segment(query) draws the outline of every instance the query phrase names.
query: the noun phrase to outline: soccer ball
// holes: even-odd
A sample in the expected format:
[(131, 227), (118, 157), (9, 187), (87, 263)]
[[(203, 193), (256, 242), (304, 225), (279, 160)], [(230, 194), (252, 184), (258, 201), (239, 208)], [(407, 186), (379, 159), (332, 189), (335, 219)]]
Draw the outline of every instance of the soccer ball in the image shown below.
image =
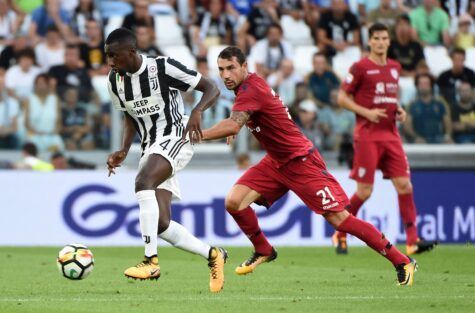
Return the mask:
[(79, 280), (84, 279), (92, 272), (94, 265), (94, 258), (92, 253), (85, 245), (79, 244), (68, 244), (59, 252), (57, 260), (57, 266), (62, 275), (67, 278), (73, 280)]

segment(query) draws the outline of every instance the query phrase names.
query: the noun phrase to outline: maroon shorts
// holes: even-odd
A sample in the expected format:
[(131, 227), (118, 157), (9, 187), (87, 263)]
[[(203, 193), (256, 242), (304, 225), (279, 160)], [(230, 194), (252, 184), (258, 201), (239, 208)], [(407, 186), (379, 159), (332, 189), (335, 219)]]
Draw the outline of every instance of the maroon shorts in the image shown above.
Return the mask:
[(384, 178), (409, 177), (410, 173), (409, 164), (401, 142), (399, 141), (376, 142), (372, 141), (355, 141), (354, 146), (354, 157), (353, 166), (350, 177), (358, 182), (370, 184), (374, 184), (374, 176), (376, 169), (381, 169)]
[(294, 158), (282, 167), (276, 168), (268, 156), (264, 157), (260, 162), (246, 171), (236, 183), (247, 186), (260, 194), (262, 198), (255, 202), (269, 207), (291, 189), (310, 209), (319, 214), (323, 214), (328, 211), (335, 212), (339, 212), (349, 208), (349, 202), (346, 194), (340, 185), (336, 180), (326, 169), (325, 164), (316, 150), (306, 156)]

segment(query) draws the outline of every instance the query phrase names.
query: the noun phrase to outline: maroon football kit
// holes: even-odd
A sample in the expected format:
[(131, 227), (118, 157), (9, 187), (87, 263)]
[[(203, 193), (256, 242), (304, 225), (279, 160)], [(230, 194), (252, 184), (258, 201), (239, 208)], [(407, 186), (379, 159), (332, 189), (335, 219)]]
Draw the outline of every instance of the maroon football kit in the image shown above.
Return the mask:
[(245, 111), (251, 115), (246, 125), (268, 154), (256, 165), (247, 170), (236, 183), (245, 185), (261, 194), (260, 204), (269, 206), (290, 190), (296, 193), (308, 207), (317, 213), (322, 214), (328, 211), (343, 211), (349, 204), (347, 197), (340, 185), (332, 175), (327, 171), (325, 163), (318, 152), (298, 128), (291, 118), (286, 107), (281, 100), (262, 78), (254, 74), (250, 74), (237, 89), (233, 111)]
[(363, 117), (358, 115), (354, 132), (354, 148), (355, 152), (353, 166), (350, 177), (359, 182), (373, 184), (375, 169), (381, 169), (385, 178), (402, 177), (408, 177), (410, 173), (406, 156), (403, 150), (402, 143), (397, 129), (396, 122), (398, 103), (398, 84), (401, 67), (398, 62), (388, 59), (387, 65), (378, 65), (368, 58), (364, 58), (352, 66), (348, 75), (344, 81), (342, 87), (348, 94), (353, 95), (354, 101), (359, 105), (369, 109), (382, 108), (389, 117), (380, 119), (378, 123), (372, 122)]

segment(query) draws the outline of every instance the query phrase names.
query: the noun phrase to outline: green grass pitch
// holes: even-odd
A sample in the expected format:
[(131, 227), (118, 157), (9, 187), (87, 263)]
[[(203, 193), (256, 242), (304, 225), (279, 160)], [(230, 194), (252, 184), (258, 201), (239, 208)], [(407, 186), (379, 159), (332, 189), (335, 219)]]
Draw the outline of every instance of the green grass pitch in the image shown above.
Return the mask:
[(95, 255), (96, 264), (93, 273), (84, 281), (70, 281), (62, 277), (56, 269), (55, 260), (59, 248), (28, 248), (0, 247), (0, 313), (32, 312), (36, 313), (45, 312), (115, 312), (188, 312), (352, 312), (475, 312), (475, 245), (461, 245), (457, 246), (439, 246), (435, 251), (416, 257), (420, 267), (415, 277), (415, 285), (411, 288), (397, 287), (395, 271), (386, 260), (366, 247), (350, 247), (350, 254), (346, 256), (336, 256), (332, 248), (279, 248), (279, 257), (275, 262), (262, 265), (255, 273), (245, 276), (234, 275), (234, 267), (248, 256), (251, 248), (229, 248), (230, 258), (227, 263), (225, 288), (220, 294), (211, 294), (208, 290), (208, 268), (205, 260), (172, 248), (163, 248), (159, 250), (162, 277), (158, 281), (135, 281), (126, 279), (122, 273), (125, 268), (135, 264), (140, 260), (142, 248), (108, 248), (90, 247)]

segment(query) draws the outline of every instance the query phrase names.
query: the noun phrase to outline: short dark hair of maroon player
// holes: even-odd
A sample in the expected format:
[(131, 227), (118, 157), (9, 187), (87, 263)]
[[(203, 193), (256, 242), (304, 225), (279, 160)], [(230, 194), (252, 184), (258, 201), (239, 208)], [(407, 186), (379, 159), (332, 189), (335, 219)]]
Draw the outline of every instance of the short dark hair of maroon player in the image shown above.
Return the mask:
[(385, 31), (389, 34), (389, 30), (388, 26), (382, 23), (375, 23), (369, 28), (368, 33), (369, 31), (369, 38), (371, 38), (376, 32)]
[(243, 65), (246, 61), (246, 57), (242, 50), (235, 46), (230, 46), (222, 50), (218, 56), (218, 58), (224, 59), (227, 60), (231, 60), (235, 56), (237, 60), (240, 65)]

